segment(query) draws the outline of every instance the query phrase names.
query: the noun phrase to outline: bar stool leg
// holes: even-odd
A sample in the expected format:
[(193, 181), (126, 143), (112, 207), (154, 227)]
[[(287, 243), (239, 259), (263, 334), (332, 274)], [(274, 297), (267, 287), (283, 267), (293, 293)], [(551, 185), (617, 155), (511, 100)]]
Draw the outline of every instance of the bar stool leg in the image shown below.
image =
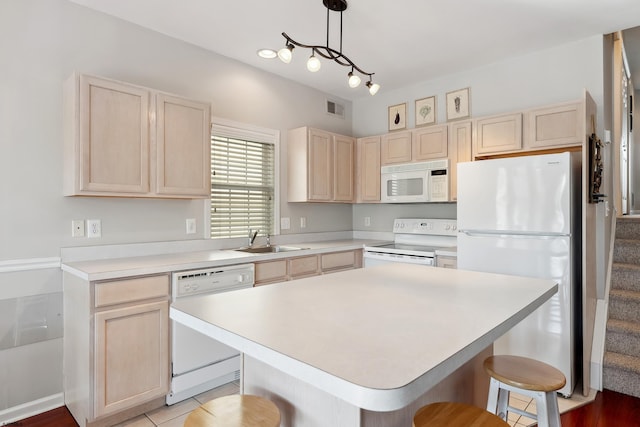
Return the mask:
[(533, 397), (535, 398), (536, 402), (536, 411), (537, 417), (538, 427), (550, 427), (549, 419), (550, 409), (547, 405), (548, 403), (548, 394), (544, 392), (535, 392)]
[(546, 397), (547, 406), (549, 415), (549, 427), (561, 427), (558, 403), (557, 396), (556, 392), (547, 392), (545, 397)]
[(497, 416), (506, 421), (507, 419), (507, 411), (509, 399), (509, 391), (501, 387), (501, 382), (491, 377), (487, 406), (487, 411), (497, 415)]

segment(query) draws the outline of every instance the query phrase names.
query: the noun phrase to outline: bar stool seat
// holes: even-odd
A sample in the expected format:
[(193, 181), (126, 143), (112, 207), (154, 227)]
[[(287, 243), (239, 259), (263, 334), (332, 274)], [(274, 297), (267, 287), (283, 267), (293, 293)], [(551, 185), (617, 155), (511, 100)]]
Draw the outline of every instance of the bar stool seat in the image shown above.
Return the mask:
[(423, 407), (418, 410), (414, 416), (413, 421), (413, 427), (507, 427), (510, 425), (497, 416), (482, 409), (471, 405), (451, 402), (438, 402)]
[[(537, 420), (539, 427), (560, 427), (560, 418), (557, 400), (557, 391), (566, 385), (566, 379), (561, 371), (545, 363), (525, 357), (506, 355), (494, 355), (484, 360), (484, 368), (491, 378), (487, 407), (487, 411), (496, 414), (502, 419), (506, 420), (508, 412), (513, 412)], [(536, 400), (536, 415), (508, 405), (511, 390)]]
[(187, 427), (278, 427), (280, 424), (280, 413), (276, 405), (269, 400), (258, 396), (250, 395), (230, 395), (214, 399), (201, 405), (190, 413), (182, 426)]

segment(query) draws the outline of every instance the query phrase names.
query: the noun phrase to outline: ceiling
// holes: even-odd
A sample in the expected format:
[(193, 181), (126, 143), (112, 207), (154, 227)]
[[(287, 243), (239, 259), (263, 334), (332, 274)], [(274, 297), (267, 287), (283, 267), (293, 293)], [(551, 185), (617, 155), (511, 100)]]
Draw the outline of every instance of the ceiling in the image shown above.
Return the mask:
[[(498, 61), (507, 57), (520, 55), (592, 36), (640, 26), (640, 0), (480, 0), (348, 0), (348, 8), (343, 14), (343, 53), (365, 72), (374, 73), (373, 81), (381, 85), (382, 92)], [(287, 65), (276, 59), (264, 60), (255, 54), (259, 48), (279, 49), (284, 46), (283, 32), (302, 44), (326, 45), (326, 8), (320, 0), (70, 0), (75, 3), (112, 15), (242, 62), (348, 100), (369, 96), (363, 84), (354, 90), (347, 86), (347, 69), (323, 58), (320, 72), (310, 73), (306, 68), (306, 60), (310, 54), (309, 49), (295, 48), (293, 61)], [(331, 12), (329, 46), (339, 51), (339, 13)], [(634, 44), (640, 47), (640, 34), (636, 31), (638, 42)], [(635, 57), (640, 61), (640, 51)]]

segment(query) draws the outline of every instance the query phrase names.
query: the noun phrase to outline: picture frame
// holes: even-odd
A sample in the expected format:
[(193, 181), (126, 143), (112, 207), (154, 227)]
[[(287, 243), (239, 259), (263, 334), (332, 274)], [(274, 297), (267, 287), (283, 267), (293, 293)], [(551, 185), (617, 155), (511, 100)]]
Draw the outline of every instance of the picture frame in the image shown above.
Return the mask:
[(406, 103), (402, 103), (388, 107), (388, 125), (389, 131), (397, 130), (406, 129)]
[(470, 88), (464, 88), (449, 92), (446, 95), (446, 103), (447, 121), (450, 121), (462, 119), (470, 117)]
[(436, 95), (416, 100), (415, 103), (415, 127), (425, 126), (435, 124), (437, 119), (436, 108)]

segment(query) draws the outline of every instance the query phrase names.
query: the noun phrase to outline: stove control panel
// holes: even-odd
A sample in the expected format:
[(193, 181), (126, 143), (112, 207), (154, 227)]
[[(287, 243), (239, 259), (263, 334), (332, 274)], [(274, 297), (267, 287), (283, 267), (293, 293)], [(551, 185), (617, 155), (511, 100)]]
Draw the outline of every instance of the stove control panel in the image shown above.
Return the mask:
[(394, 219), (393, 233), (412, 234), (437, 235), (448, 236), (457, 236), (457, 221), (449, 219), (406, 219)]

